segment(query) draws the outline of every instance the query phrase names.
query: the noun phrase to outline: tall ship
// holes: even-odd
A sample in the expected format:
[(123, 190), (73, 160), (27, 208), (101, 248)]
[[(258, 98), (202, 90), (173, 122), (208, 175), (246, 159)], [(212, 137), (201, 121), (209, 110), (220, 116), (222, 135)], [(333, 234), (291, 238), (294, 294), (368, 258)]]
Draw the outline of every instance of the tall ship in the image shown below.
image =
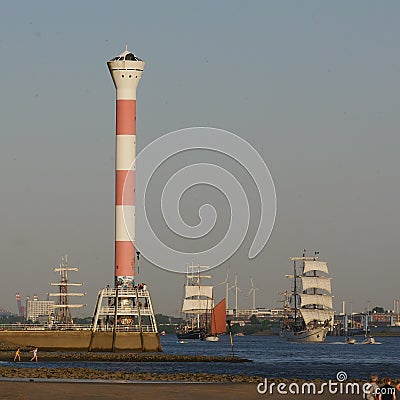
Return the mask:
[(319, 260), (316, 253), (314, 257), (306, 257), (305, 252), (302, 257), (292, 257), (293, 267), (293, 275), (287, 275), (287, 278), (291, 279), (293, 284), (291, 292), (285, 292), (285, 303), (284, 307), (285, 311), (281, 329), (281, 336), (290, 341), (299, 342), (324, 342), (328, 332), (333, 323), (334, 315), (331, 285), (327, 263)]
[(211, 341), (218, 341), (218, 335), (224, 333), (226, 328), (226, 303), (224, 298), (214, 307), (213, 285), (206, 285), (201, 282), (205, 279), (210, 279), (213, 277), (203, 274), (210, 268), (198, 265), (196, 266), (192, 264), (187, 266), (186, 281), (184, 288), (184, 297), (181, 311), (184, 317), (185, 322), (178, 327), (176, 331), (177, 338), (181, 340), (196, 339)]
[(64, 255), (62, 259), (60, 266), (52, 269), (56, 272), (59, 272), (60, 278), (59, 282), (50, 283), (51, 286), (59, 286), (59, 292), (55, 293), (49, 293), (48, 296), (57, 298), (56, 304), (54, 305), (55, 319), (48, 322), (69, 325), (73, 324), (73, 320), (71, 312), (71, 309), (78, 309), (84, 307), (86, 304), (73, 304), (70, 300), (71, 297), (80, 297), (85, 296), (85, 293), (79, 292), (70, 293), (69, 287), (81, 287), (84, 283), (70, 283), (68, 276), (68, 272), (78, 272), (80, 268), (68, 266), (67, 255)]

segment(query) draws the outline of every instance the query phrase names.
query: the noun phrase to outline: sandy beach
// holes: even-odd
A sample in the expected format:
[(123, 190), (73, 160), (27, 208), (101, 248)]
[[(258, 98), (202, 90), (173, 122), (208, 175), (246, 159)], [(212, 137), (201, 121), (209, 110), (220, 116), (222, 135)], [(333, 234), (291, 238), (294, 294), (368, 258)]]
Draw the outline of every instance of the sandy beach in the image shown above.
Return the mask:
[[(297, 398), (307, 400), (317, 397), (310, 395), (265, 395), (257, 393), (257, 384), (213, 384), (151, 383), (70, 383), (48, 382), (30, 382), (0, 381), (1, 400), (47, 400), (55, 397), (60, 400), (87, 400), (91, 399), (102, 400), (122, 399), (127, 400), (153, 400), (157, 399), (168, 400), (185, 400), (189, 399), (194, 400), (215, 399), (250, 400), (267, 398), (273, 400), (285, 398), (289, 400)], [(343, 399), (351, 400), (360, 398), (360, 395), (331, 395), (327, 394), (319, 397), (324, 400)]]

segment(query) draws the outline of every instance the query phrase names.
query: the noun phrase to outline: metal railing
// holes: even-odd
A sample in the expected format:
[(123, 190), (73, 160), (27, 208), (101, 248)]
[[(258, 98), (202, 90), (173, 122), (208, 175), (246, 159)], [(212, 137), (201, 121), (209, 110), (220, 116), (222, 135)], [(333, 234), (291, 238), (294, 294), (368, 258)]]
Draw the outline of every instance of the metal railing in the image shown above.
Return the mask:
[[(60, 331), (71, 330), (75, 331), (92, 330), (92, 325), (56, 324), (50, 325), (48, 324), (0, 324), (0, 331)], [(116, 332), (140, 332), (140, 327), (138, 324), (132, 325), (119, 325), (119, 323), (116, 327)], [(102, 326), (99, 324), (96, 331), (113, 331), (113, 325), (106, 326)], [(155, 328), (150, 325), (142, 325), (142, 332), (155, 332)]]
[(39, 331), (60, 330), (92, 330), (92, 324), (0, 324), (0, 331)]
[[(119, 332), (139, 332), (141, 331), (145, 333), (146, 332), (156, 332), (155, 328), (150, 325), (142, 325), (140, 331), (140, 326), (138, 325), (117, 325), (116, 327), (116, 331)], [(98, 325), (96, 331), (99, 332), (112, 332), (114, 328), (113, 327), (112, 325), (104, 326)]]
[[(117, 308), (117, 311), (118, 315), (124, 314), (127, 315), (137, 315), (139, 314), (138, 307), (134, 306), (122, 306)], [(102, 306), (100, 309), (100, 315), (106, 315), (113, 316), (115, 312), (115, 307), (113, 306)], [(150, 307), (142, 307), (144, 306), (140, 307), (140, 313), (143, 315), (150, 315), (151, 311)]]
[[(135, 297), (136, 295), (136, 289), (119, 289), (118, 292), (118, 297)], [(103, 297), (115, 297), (116, 295), (116, 289), (110, 288), (105, 288), (107, 289), (103, 289)], [(149, 297), (149, 293), (148, 290), (139, 289), (137, 290), (138, 296), (139, 297)]]

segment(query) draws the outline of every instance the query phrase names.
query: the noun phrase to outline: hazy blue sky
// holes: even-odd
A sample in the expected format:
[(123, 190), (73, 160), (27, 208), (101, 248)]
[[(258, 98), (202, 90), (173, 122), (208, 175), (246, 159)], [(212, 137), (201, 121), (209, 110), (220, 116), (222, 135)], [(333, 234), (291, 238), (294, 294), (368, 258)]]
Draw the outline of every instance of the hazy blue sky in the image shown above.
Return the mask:
[[(72, 265), (82, 268), (73, 278), (85, 282), (87, 308), (82, 314), (92, 314), (97, 290), (113, 280), (114, 95), (114, 88), (105, 62), (122, 51), (125, 44), (148, 64), (138, 89), (137, 126), (139, 150), (164, 133), (185, 127), (208, 126), (231, 130), (256, 147), (269, 167), (277, 189), (278, 211), (274, 231), (264, 251), (254, 260), (246, 260), (251, 237), (230, 261), (231, 272), (239, 274), (239, 285), (247, 294), (250, 274), (259, 288), (257, 306), (277, 307), (278, 293), (287, 286), (283, 276), (290, 270), (289, 257), (300, 254), (303, 248), (319, 251), (329, 263), (333, 279), (336, 309), (341, 310), (341, 300), (353, 301), (353, 309), (365, 309), (367, 301), (389, 308), (399, 295), (400, 188), (399, 184), (400, 70), (400, 6), (399, 2), (345, 1), (257, 1), (145, 2), (119, 1), (3, 2), (0, 7), (0, 46), (2, 65), (0, 84), (0, 306), (16, 312), (15, 293), (44, 296), (56, 274), (50, 270), (66, 252)], [(141, 263), (139, 280), (149, 284), (156, 312), (178, 314), (181, 303), (183, 276)], [(227, 263), (214, 271), (214, 283), (224, 280)], [(241, 295), (239, 307), (251, 305), (251, 299)], [(222, 296), (224, 287), (218, 286), (217, 295)]]

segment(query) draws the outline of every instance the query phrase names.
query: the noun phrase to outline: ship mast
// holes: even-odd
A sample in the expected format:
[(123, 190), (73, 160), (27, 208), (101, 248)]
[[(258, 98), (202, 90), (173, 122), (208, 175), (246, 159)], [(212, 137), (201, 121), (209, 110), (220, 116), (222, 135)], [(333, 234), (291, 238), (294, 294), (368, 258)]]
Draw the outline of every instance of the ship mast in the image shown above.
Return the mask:
[[(315, 253), (314, 256), (315, 254), (314, 260), (317, 261), (318, 259), (317, 255), (319, 254), (319, 250), (317, 253), (317, 251), (313, 252)], [(313, 276), (316, 277), (317, 277), (317, 270), (314, 270), (313, 272)], [(317, 294), (317, 288), (313, 288), (313, 294)], [(313, 307), (316, 308), (317, 308), (317, 306)]]
[(70, 309), (73, 308), (80, 308), (86, 305), (84, 304), (71, 304), (69, 297), (81, 297), (85, 295), (85, 293), (73, 293), (69, 292), (68, 287), (71, 286), (77, 286), (79, 287), (83, 285), (83, 283), (70, 283), (68, 280), (68, 271), (72, 271), (76, 272), (79, 271), (79, 268), (73, 267), (68, 267), (67, 254), (62, 259), (60, 266), (53, 268), (53, 271), (59, 272), (60, 278), (60, 282), (54, 282), (49, 284), (52, 286), (59, 286), (59, 293), (48, 293), (49, 297), (58, 297), (58, 302), (54, 307), (59, 309), (57, 312), (57, 322), (61, 324), (73, 324), (73, 321)]

